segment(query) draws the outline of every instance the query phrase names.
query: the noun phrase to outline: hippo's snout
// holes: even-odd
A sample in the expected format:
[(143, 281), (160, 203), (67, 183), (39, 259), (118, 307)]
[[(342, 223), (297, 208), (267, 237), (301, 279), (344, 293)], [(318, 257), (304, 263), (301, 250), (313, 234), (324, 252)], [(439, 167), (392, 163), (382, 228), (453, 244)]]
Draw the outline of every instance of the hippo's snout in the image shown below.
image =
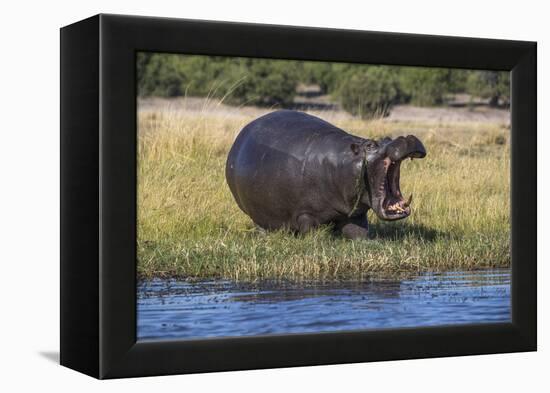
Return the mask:
[(424, 158), (426, 155), (426, 150), (423, 144), (419, 139), (412, 135), (408, 135), (407, 137), (399, 137), (394, 140), (386, 146), (386, 155), (393, 161), (397, 161), (402, 160), (406, 158)]
[(414, 136), (413, 135), (409, 135), (408, 137), (407, 135), (407, 141), (409, 149), (409, 157), (416, 158), (424, 158), (426, 155), (426, 150), (424, 146), (420, 140)]

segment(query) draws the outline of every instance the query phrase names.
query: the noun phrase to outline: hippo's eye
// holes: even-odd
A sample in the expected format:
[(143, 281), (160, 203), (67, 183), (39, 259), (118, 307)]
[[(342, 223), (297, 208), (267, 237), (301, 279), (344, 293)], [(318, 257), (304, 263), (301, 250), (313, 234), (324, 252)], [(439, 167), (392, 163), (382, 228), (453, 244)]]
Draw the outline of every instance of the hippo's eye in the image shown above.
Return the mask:
[(378, 148), (378, 144), (374, 141), (367, 141), (365, 145), (367, 150), (376, 150)]

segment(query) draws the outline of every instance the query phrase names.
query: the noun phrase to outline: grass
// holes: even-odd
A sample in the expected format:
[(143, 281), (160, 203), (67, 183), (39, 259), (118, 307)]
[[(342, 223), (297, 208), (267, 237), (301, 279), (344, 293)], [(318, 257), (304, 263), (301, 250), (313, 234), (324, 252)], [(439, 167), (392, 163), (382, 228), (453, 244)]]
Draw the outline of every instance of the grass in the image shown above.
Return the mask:
[(140, 277), (226, 278), (236, 280), (280, 279), (297, 280), (324, 280), (386, 276), (419, 271), (464, 270), (510, 266), (510, 230), (509, 131), (501, 125), (488, 123), (437, 123), (389, 122), (381, 120), (365, 121), (335, 116), (333, 121), (328, 113), (324, 117), (352, 134), (373, 137), (414, 134), (422, 140), (429, 155), (423, 160), (405, 161), (402, 166), (401, 188), (405, 194), (414, 193), (413, 212), (404, 222), (384, 223), (369, 211), (371, 240), (352, 241), (333, 235), (328, 227), (323, 227), (304, 236), (296, 235), (284, 231), (264, 232), (256, 230), (251, 220), (237, 206), (225, 182), (224, 169), (227, 153), (235, 137), (242, 127), (257, 116), (247, 111), (228, 113), (210, 108), (197, 111), (144, 110), (139, 112), (138, 191), (138, 273)]

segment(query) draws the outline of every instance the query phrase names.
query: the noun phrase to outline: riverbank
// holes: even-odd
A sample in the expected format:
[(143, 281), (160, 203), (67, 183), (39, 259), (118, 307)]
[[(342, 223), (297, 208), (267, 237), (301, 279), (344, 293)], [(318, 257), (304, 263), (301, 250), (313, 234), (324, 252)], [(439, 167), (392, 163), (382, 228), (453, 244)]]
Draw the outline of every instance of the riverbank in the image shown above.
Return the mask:
[(138, 275), (143, 278), (160, 277), (222, 278), (251, 281), (262, 279), (326, 280), (427, 271), (462, 270), (508, 267), (510, 263), (509, 132), (504, 122), (436, 119), (404, 120), (383, 119), (364, 121), (338, 111), (312, 112), (353, 134), (374, 137), (414, 134), (422, 140), (428, 151), (427, 159), (403, 162), (400, 186), (405, 194), (414, 193), (413, 212), (406, 220), (393, 223), (381, 222), (369, 211), (371, 240), (351, 242), (331, 234), (330, 228), (321, 228), (305, 236), (298, 236), (282, 231), (266, 233), (255, 229), (249, 217), (239, 210), (225, 182), (224, 167), (228, 150), (241, 127), (269, 109), (225, 108), (219, 104), (207, 102), (192, 110), (172, 105), (157, 107), (140, 103), (138, 115), (139, 139), (138, 170)]

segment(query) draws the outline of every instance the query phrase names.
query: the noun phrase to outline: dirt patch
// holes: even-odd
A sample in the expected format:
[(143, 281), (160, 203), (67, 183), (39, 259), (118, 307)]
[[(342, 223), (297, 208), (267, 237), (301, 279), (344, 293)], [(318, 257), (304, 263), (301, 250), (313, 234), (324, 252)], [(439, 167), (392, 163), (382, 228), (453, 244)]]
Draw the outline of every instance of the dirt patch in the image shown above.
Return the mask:
[[(491, 108), (485, 105), (458, 107), (418, 107), (410, 105), (397, 105), (392, 108), (389, 116), (382, 119), (382, 121), (397, 122), (423, 122), (446, 123), (468, 122), (489, 123), (501, 124), (508, 128), (510, 124), (510, 111), (506, 109)], [(206, 114), (225, 118), (238, 117), (258, 117), (281, 108), (276, 106), (270, 107), (240, 106), (230, 106), (216, 100), (196, 97), (161, 98), (153, 97), (138, 99), (138, 110), (144, 112), (153, 111), (184, 112), (196, 114)], [(331, 104), (326, 97), (322, 105), (317, 101), (302, 98), (294, 109), (304, 111), (319, 116), (328, 121), (333, 121), (353, 119), (354, 116), (343, 110), (336, 104)]]
[[(282, 108), (278, 106), (265, 107), (247, 106), (233, 106), (224, 104), (212, 99), (192, 97), (162, 98), (158, 97), (138, 98), (138, 111), (143, 112), (159, 112), (157, 111), (185, 113), (196, 115), (207, 115), (210, 117), (233, 118), (243, 118), (241, 117), (255, 118)], [(329, 121), (345, 120), (355, 118), (352, 115), (344, 111), (335, 105), (331, 105), (322, 106), (318, 104), (310, 105), (306, 102), (299, 102), (294, 109), (304, 111)]]
[(400, 105), (393, 107), (389, 116), (384, 120), (391, 121), (415, 121), (430, 122), (430, 121), (442, 123), (453, 122), (469, 122), (498, 123), (509, 127), (510, 121), (510, 111), (505, 109), (491, 108), (487, 106), (463, 107), (418, 107), (407, 105)]

